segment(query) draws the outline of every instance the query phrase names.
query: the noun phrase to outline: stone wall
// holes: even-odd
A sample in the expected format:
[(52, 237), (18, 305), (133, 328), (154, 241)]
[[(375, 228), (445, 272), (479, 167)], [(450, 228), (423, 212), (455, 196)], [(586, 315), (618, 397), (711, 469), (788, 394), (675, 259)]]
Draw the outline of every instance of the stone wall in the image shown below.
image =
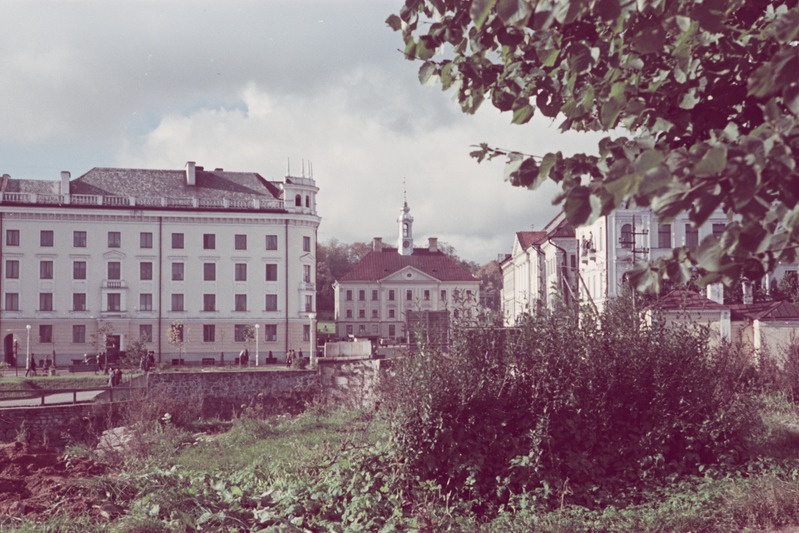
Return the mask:
[[(316, 370), (300, 370), (205, 372), (154, 372), (131, 381), (129, 385), (133, 387), (146, 386), (150, 395), (162, 394), (171, 397), (201, 402), (203, 416), (227, 416), (240, 411), (247, 406), (254, 405), (271, 412), (284, 412), (299, 409), (309, 400), (321, 398), (336, 405), (359, 408), (374, 406), (380, 374), (390, 368), (391, 360), (351, 358), (320, 359)], [(104, 429), (113, 425), (122, 405), (105, 403), (108, 393), (103, 393), (95, 404), (87, 404), (0, 409), (0, 442), (13, 441), (24, 432), (31, 442), (61, 445), (70, 439), (79, 440), (98, 429)], [(120, 396), (115, 391), (114, 401)]]

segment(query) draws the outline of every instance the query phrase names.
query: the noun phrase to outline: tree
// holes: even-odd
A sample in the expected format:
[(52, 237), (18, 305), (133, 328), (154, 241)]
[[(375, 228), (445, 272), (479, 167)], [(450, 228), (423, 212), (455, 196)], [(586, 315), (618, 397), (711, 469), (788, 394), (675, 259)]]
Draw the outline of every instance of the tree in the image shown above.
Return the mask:
[(180, 359), (182, 359), (184, 354), (185, 338), (184, 325), (181, 321), (176, 321), (171, 323), (167, 331), (167, 341), (178, 349)]
[[(473, 114), (486, 99), (502, 112), (509, 111), (515, 124), (526, 124), (537, 110), (547, 117), (561, 119), (560, 130), (614, 132), (598, 142), (597, 153), (566, 156), (561, 152), (533, 155), (481, 146), (471, 154), (479, 160), (506, 157), (506, 179), (516, 186), (534, 188), (549, 178), (561, 187), (555, 202), (561, 204), (570, 223), (585, 224), (621, 206), (650, 206), (663, 224), (685, 211), (695, 225), (701, 225), (715, 209), (722, 209), (730, 220), (720, 240), (709, 236), (696, 250), (676, 249), (668, 260), (636, 269), (632, 279), (639, 288), (655, 288), (661, 279), (682, 283), (698, 270), (701, 283), (722, 280), (729, 285), (744, 276), (757, 279), (783, 261), (795, 262), (799, 243), (799, 178), (796, 152), (799, 148), (799, 11), (796, 0), (474, 0), (470, 2), (447, 0), (405, 0), (404, 6), (386, 20), (391, 28), (403, 34), (406, 58), (421, 60), (420, 81), (437, 81), (444, 90), (454, 88), (463, 111)], [(629, 136), (617, 135), (624, 128)]]
[(327, 245), (321, 243), (317, 244), (317, 285), (316, 289), (317, 297), (317, 310), (321, 313), (329, 312), (331, 316), (334, 309), (334, 298), (333, 283), (353, 268), (371, 249), (368, 244), (362, 243), (344, 244), (335, 239), (331, 239)]

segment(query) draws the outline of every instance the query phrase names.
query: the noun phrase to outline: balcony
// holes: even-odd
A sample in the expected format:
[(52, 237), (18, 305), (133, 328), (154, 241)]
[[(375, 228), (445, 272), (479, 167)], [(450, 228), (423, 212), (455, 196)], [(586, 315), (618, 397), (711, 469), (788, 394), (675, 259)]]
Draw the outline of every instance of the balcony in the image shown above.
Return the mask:
[(243, 199), (183, 197), (165, 197), (98, 195), (75, 195), (22, 193), (0, 192), (0, 204), (21, 204), (73, 206), (94, 206), (118, 208), (143, 207), (152, 208), (184, 209), (233, 210), (272, 211), (284, 209), (284, 201), (277, 199)]
[(102, 289), (126, 289), (127, 287), (126, 282), (119, 280), (103, 280)]

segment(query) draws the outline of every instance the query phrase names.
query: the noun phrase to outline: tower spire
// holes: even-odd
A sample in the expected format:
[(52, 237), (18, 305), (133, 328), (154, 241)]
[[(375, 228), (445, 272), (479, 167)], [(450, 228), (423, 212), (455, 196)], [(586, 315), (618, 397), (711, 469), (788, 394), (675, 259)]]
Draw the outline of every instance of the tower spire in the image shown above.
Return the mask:
[(405, 186), (405, 179), (403, 179), (403, 206), (400, 212), (399, 218), (397, 219), (399, 232), (398, 237), (398, 250), (401, 255), (411, 255), (413, 252), (413, 218), (410, 214), (410, 209), (407, 202), (407, 190)]

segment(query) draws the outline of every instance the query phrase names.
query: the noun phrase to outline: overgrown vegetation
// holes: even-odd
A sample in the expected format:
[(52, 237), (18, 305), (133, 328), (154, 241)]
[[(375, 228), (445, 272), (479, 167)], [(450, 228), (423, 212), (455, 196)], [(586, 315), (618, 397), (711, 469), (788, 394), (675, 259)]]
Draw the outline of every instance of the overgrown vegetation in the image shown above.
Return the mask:
[[(197, 421), (196, 399), (173, 400), (155, 395), (139, 401), (128, 416), (128, 443), (107, 457), (119, 472), (87, 481), (99, 504), (121, 509), (107, 524), (88, 517), (74, 521), (82, 530), (151, 531), (301, 529), (312, 531), (400, 530), (521, 531), (722, 531), (776, 527), (799, 522), (799, 416), (791, 395), (792, 371), (747, 358), (733, 346), (708, 347), (702, 328), (642, 324), (630, 303), (621, 301), (598, 317), (563, 309), (551, 315), (527, 316), (511, 331), (475, 324), (458, 332), (449, 353), (421, 351), (394, 364), (392, 374), (384, 380), (379, 409), (354, 411), (313, 403), (300, 415), (277, 414), (256, 401), (240, 410), (232, 421)], [(71, 454), (97, 452), (75, 447)]]

